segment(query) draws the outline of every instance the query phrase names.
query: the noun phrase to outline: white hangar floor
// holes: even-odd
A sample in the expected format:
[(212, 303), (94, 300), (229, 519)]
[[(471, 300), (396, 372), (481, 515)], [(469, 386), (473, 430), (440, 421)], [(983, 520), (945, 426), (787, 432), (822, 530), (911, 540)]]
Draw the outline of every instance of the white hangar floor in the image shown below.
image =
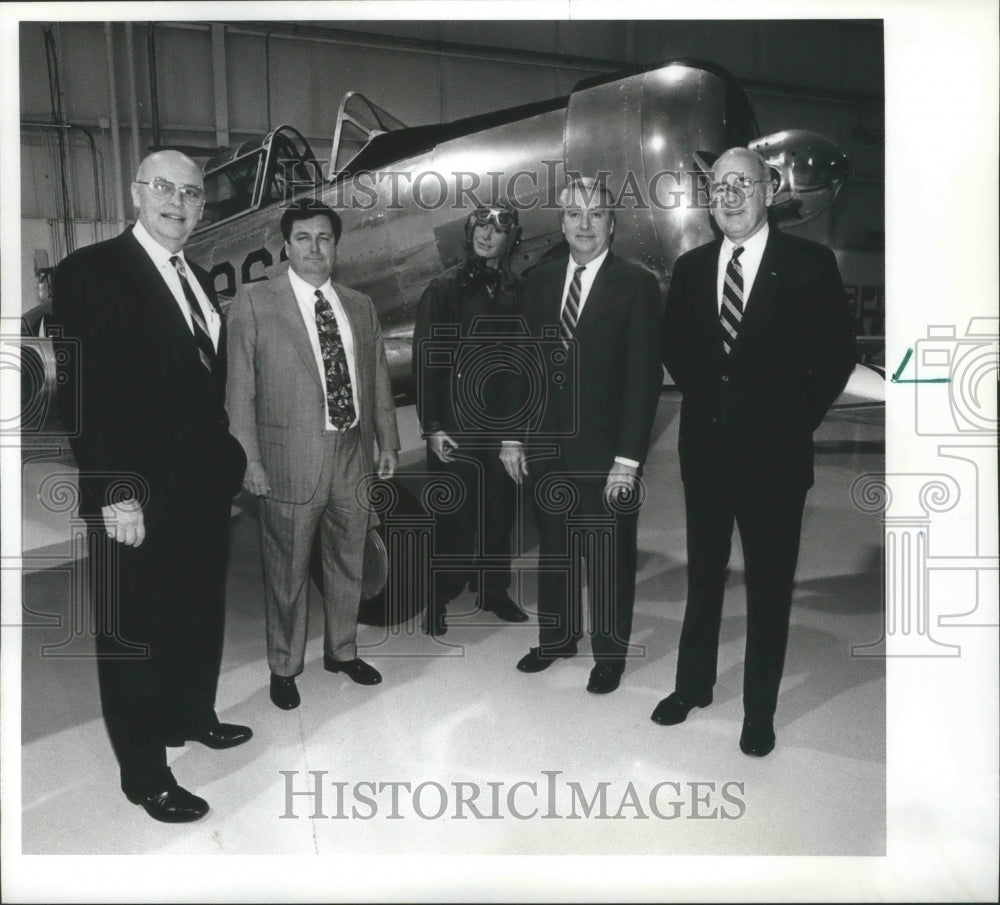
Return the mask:
[[(25, 854), (450, 854), (879, 855), (885, 852), (886, 726), (885, 662), (851, 649), (876, 644), (882, 636), (882, 527), (877, 515), (861, 513), (851, 502), (850, 486), (860, 474), (884, 470), (883, 409), (859, 407), (832, 412), (817, 434), (817, 481), (808, 498), (786, 669), (776, 721), (778, 748), (761, 761), (740, 753), (744, 591), (738, 542), (731, 563), (714, 704), (675, 727), (660, 727), (648, 719), (655, 704), (672, 689), (685, 591), (685, 536), (676, 449), (677, 399), (664, 394), (647, 471), (648, 499), (640, 520), (638, 588), (633, 643), (646, 646), (613, 695), (588, 695), (589, 648), (538, 675), (521, 675), (513, 666), (537, 639), (535, 621), (513, 626), (473, 611), (471, 591), (451, 604), (448, 635), (436, 641), (419, 633), (419, 619), (392, 629), (361, 626), (361, 655), (383, 672), (384, 684), (364, 688), (322, 670), (318, 593), (314, 590), (307, 668), (299, 680), (302, 706), (281, 712), (268, 700), (257, 523), (246, 514), (233, 518), (226, 643), (217, 707), (221, 720), (251, 725), (255, 738), (237, 749), (215, 752), (194, 743), (168, 752), (178, 782), (210, 801), (208, 817), (189, 826), (157, 824), (123, 797), (100, 713), (95, 669), (84, 632), (74, 641), (74, 657), (42, 656), (42, 646), (60, 643), (72, 629), (66, 611), (72, 571), (60, 525), (37, 506), (37, 489), (44, 476), (71, 463), (64, 450), (26, 449), (24, 470), (25, 626), (22, 637), (22, 849)], [(535, 592), (531, 551), (522, 561), (521, 603), (534, 614)], [(402, 464), (417, 468), (423, 452), (412, 448)], [(323, 784), (322, 799), (297, 793), (311, 791), (315, 777)], [(412, 409), (400, 409), (401, 424), (412, 431)]]

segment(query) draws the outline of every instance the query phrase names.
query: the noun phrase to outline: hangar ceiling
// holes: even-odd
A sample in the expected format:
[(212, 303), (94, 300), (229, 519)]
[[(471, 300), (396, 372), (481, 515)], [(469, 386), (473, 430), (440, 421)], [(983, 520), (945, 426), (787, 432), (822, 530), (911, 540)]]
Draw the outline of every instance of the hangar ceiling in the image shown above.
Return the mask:
[(53, 263), (74, 247), (118, 233), (131, 214), (127, 188), (134, 165), (150, 146), (164, 144), (211, 148), (253, 139), (285, 122), (306, 135), (321, 161), (328, 157), (338, 105), (347, 90), (359, 91), (409, 125), (436, 123), (565, 95), (581, 78), (679, 56), (712, 60), (730, 69), (749, 93), (763, 134), (791, 126), (812, 129), (831, 137), (851, 158), (854, 173), (835, 213), (816, 226), (817, 236), (843, 246), (875, 243), (883, 228), (884, 160), (883, 41), (879, 21), (354, 21), (220, 22), (22, 22), (20, 30), (22, 265), (25, 286), (33, 285), (34, 252), (43, 251)]

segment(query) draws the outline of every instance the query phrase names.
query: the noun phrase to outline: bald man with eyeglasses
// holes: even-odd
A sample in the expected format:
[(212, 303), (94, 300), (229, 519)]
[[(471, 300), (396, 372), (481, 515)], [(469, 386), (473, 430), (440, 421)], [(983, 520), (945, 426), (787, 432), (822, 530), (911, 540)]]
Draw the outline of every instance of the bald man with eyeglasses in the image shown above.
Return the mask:
[(766, 161), (746, 148), (732, 148), (715, 161), (711, 214), (722, 236), (679, 257), (672, 272), (663, 325), (662, 360), (682, 393), (679, 453), (686, 508), (688, 590), (673, 693), (659, 703), (650, 718), (661, 725), (676, 725), (713, 701), (724, 593), (734, 525), (739, 529), (744, 561), (747, 617), (740, 748), (747, 756), (764, 757), (775, 747), (774, 719), (787, 644), (793, 587), (806, 494), (813, 481), (813, 434), (847, 381), (854, 364), (853, 338), (843, 285), (833, 252), (820, 244), (784, 233), (767, 222), (774, 191)]
[(204, 193), (200, 167), (178, 151), (162, 151), (143, 159), (130, 190), (139, 220), (118, 237), (75, 251), (54, 270), (53, 318), (76, 353), (60, 365), (59, 399), (65, 422), (80, 424), (77, 436), (69, 438), (79, 469), (79, 512), (88, 527), (90, 592), (99, 630), (96, 640), (98, 677), (104, 719), (119, 766), (122, 792), (157, 821), (179, 823), (197, 820), (209, 810), (208, 802), (178, 785), (167, 762), (166, 748), (196, 741), (212, 749), (232, 748), (252, 738), (249, 727), (221, 723), (214, 709), (223, 641), (225, 576), (231, 501), (240, 488), (247, 460), (230, 431), (224, 407), (226, 368), (225, 327), (208, 274), (184, 256), (183, 247), (202, 216)]

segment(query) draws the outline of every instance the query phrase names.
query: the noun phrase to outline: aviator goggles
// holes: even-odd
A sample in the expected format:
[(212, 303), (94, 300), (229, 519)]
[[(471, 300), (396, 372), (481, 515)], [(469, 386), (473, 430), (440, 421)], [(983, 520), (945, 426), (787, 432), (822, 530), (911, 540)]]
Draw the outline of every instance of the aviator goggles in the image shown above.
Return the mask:
[(161, 177), (155, 177), (149, 181), (135, 180), (136, 184), (147, 185), (155, 199), (166, 201), (173, 198), (175, 192), (179, 192), (181, 200), (186, 206), (195, 207), (205, 200), (205, 194), (202, 188), (193, 185), (185, 184), (178, 186), (172, 182)]
[(496, 228), (500, 230), (506, 231), (516, 224), (517, 220), (517, 214), (511, 211), (501, 208), (480, 207), (475, 212), (475, 225), (482, 226), (492, 222)]

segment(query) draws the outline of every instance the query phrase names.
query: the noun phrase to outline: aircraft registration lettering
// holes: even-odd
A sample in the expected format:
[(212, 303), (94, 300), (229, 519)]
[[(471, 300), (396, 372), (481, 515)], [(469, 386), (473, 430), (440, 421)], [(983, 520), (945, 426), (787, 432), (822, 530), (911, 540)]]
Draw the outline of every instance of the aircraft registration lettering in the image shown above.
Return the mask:
[[(246, 283), (259, 281), (267, 279), (265, 269), (273, 264), (273, 257), (270, 251), (265, 247), (256, 250), (247, 255), (242, 264), (241, 269), (241, 283)], [(260, 275), (256, 276), (252, 276), (252, 269), (257, 265), (261, 265)]]
[[(266, 246), (252, 250), (244, 257), (240, 267), (239, 285), (267, 280), (266, 270), (274, 264), (274, 254)], [(234, 297), (238, 287), (235, 266), (230, 260), (224, 259), (214, 264), (209, 273), (217, 294), (223, 299), (230, 300)], [(288, 259), (283, 246), (278, 256), (279, 263)]]

